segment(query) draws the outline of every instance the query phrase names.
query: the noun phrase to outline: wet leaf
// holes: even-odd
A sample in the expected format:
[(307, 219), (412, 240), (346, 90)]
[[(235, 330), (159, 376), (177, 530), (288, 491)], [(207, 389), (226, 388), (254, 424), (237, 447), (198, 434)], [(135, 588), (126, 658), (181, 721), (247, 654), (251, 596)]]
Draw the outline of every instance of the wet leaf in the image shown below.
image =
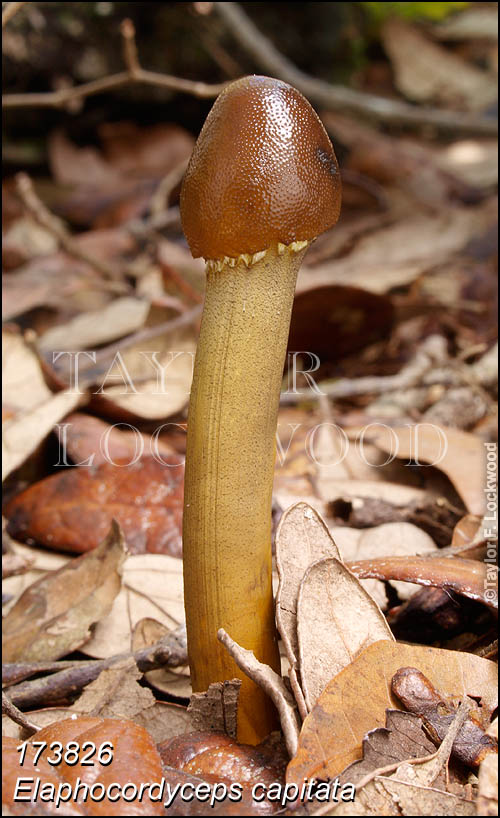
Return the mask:
[(161, 436), (145, 434), (125, 423), (111, 425), (93, 416), (77, 412), (69, 415), (55, 429), (62, 450), (60, 458), (64, 463), (65, 456), (77, 465), (88, 462), (95, 466), (108, 462), (133, 462), (141, 450), (148, 454), (158, 454), (162, 457), (175, 454), (175, 449)]
[(37, 581), (25, 591), (3, 621), (3, 648), (5, 661), (39, 661), (56, 659), (82, 646), (90, 638), (90, 626), (98, 621), (108, 613), (121, 585), (122, 566), (125, 556), (123, 536), (117, 524), (113, 521), (111, 529), (107, 537), (92, 553), (68, 562), (58, 570)]
[(478, 600), (493, 608), (498, 608), (498, 593), (490, 593), (498, 583), (497, 568), (475, 560), (468, 560), (457, 557), (428, 557), (412, 556), (402, 557), (396, 556), (384, 558), (356, 561), (349, 563), (350, 570), (361, 578), (369, 577), (384, 580), (399, 580), (437, 587), (449, 588), (471, 599)]
[[(52, 743), (58, 741), (64, 746), (74, 741), (81, 749), (86, 742), (92, 742), (98, 749), (107, 741), (112, 746), (104, 763), (112, 756), (111, 764), (100, 763), (97, 754), (91, 766), (80, 763), (72, 764), (64, 760), (57, 766), (50, 766), (43, 756), (34, 762), (35, 747), (29, 741), (23, 770), (35, 779), (52, 783), (56, 787), (63, 782), (70, 784), (74, 792), (78, 780), (89, 785), (101, 784), (104, 790), (111, 784), (118, 784), (120, 789), (130, 782), (139, 788), (140, 784), (161, 782), (162, 764), (153, 740), (146, 730), (133, 722), (125, 720), (84, 717), (62, 721), (42, 729), (33, 737), (33, 741)], [(81, 787), (76, 803), (73, 798), (56, 811), (50, 801), (50, 814), (79, 815), (164, 815), (163, 802), (151, 800), (147, 788), (141, 799), (132, 803), (121, 796), (114, 800), (117, 792), (113, 792), (113, 799), (84, 799)], [(16, 749), (18, 743), (16, 739), (3, 738), (4, 765), (3, 770), (3, 796), (8, 807), (16, 814), (26, 814), (26, 804), (14, 801), (16, 782), (19, 776), (19, 753)], [(79, 757), (83, 761), (83, 752)]]
[(20, 539), (31, 538), (49, 547), (79, 553), (94, 549), (106, 532), (114, 517), (122, 526), (128, 550), (132, 553), (169, 553), (179, 557), (181, 550), (181, 538), (180, 529), (182, 514), (184, 466), (179, 464), (179, 456), (162, 457), (162, 464), (155, 457), (144, 457), (135, 462), (126, 461), (120, 465), (107, 462), (94, 466), (65, 469), (38, 482), (11, 500), (6, 506), (5, 513), (9, 520), (9, 532)]

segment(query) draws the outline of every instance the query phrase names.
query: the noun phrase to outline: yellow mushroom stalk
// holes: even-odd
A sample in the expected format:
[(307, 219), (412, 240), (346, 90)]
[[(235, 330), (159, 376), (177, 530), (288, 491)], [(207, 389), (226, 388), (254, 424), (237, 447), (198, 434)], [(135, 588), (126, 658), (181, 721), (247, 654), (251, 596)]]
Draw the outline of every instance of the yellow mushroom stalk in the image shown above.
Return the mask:
[(257, 658), (280, 673), (271, 579), (271, 508), (278, 406), (297, 273), (310, 241), (338, 220), (341, 192), (338, 167), (331, 143), (317, 115), (302, 95), (284, 82), (254, 75), (232, 83), (219, 96), (205, 122), (186, 173), (181, 194), (181, 214), (184, 231), (193, 255), (206, 258), (207, 286), (189, 406), (183, 532), (185, 606), (189, 657), (193, 691), (206, 690), (211, 683), (237, 677), (242, 679), (238, 713), (238, 740), (256, 744), (277, 726), (273, 705), (259, 687), (243, 675), (216, 637), (222, 626), (239, 645), (254, 652)]

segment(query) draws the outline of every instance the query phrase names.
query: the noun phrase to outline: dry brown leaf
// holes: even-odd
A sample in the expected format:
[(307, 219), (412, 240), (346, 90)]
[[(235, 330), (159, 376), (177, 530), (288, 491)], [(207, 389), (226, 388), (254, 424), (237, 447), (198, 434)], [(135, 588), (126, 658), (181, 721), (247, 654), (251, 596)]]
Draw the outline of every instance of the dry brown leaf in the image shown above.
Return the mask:
[(142, 341), (117, 353), (109, 365), (103, 377), (99, 379), (99, 386), (95, 391), (97, 404), (108, 405), (108, 412), (112, 409), (127, 413), (131, 416), (147, 420), (163, 420), (181, 411), (188, 401), (191, 384), (194, 354), (196, 347), (194, 331), (190, 329), (165, 333), (152, 339)]
[(145, 710), (154, 706), (155, 700), (151, 690), (138, 684), (138, 680), (143, 676), (138, 669), (133, 657), (128, 657), (102, 670), (96, 680), (87, 685), (75, 704), (75, 710), (83, 715), (99, 716), (103, 718), (125, 718), (136, 721), (138, 716)]
[(493, 76), (465, 62), (462, 58), (439, 45), (431, 42), (427, 36), (415, 27), (396, 17), (391, 17), (384, 25), (382, 31), (382, 40), (395, 72), (395, 82), (400, 91), (413, 101), (434, 101), (475, 111), (482, 110), (496, 100), (496, 84)]
[(107, 538), (92, 553), (70, 561), (58, 570), (39, 580), (27, 589), (3, 620), (3, 648), (5, 661), (39, 661), (56, 659), (82, 646), (90, 638), (90, 626), (99, 621), (108, 613), (121, 586), (122, 568), (126, 552), (122, 533), (114, 520)]
[(14, 414), (3, 423), (2, 440), (2, 480), (16, 468), (21, 465), (49, 433), (55, 424), (61, 420), (65, 415), (87, 400), (86, 395), (78, 394), (69, 390), (54, 395), (47, 386), (38, 359), (19, 332), (5, 328), (2, 333), (3, 394), (2, 398)]
[[(405, 522), (394, 522), (380, 525), (370, 529), (362, 531), (358, 542), (355, 556), (343, 554), (344, 560), (363, 560), (376, 557), (391, 556), (409, 556), (435, 553), (439, 550), (431, 537), (424, 531), (415, 525)], [(399, 598), (405, 601), (419, 589), (418, 585), (393, 581), (390, 584), (397, 590)]]
[(341, 780), (356, 783), (370, 773), (392, 764), (414, 758), (421, 758), (435, 753), (435, 747), (424, 731), (422, 719), (414, 714), (404, 711), (387, 709), (386, 714), (386, 726), (369, 731), (363, 739), (362, 746), (362, 760), (357, 761), (347, 767), (342, 773)]
[(84, 646), (84, 653), (94, 658), (107, 658), (113, 655), (129, 651), (132, 643), (132, 632), (137, 623), (144, 618), (153, 618), (169, 630), (178, 627), (184, 620), (182, 561), (166, 555), (147, 554), (127, 557), (123, 567), (123, 581), (121, 590), (116, 598), (109, 614), (101, 619), (94, 630), (91, 640)]
[[(490, 754), (482, 761), (478, 775), (478, 786), (479, 790), (477, 800), (477, 815), (489, 816), (498, 815), (498, 769), (497, 756)], [(498, 739), (498, 717), (491, 724), (487, 731), (488, 735)]]
[(313, 563), (327, 557), (341, 558), (339, 551), (325, 523), (316, 510), (304, 502), (299, 502), (287, 509), (282, 516), (276, 536), (276, 560), (279, 579), (279, 586), (276, 598), (276, 617), (278, 628), (286, 648), (288, 658), (292, 666), (296, 665), (298, 657), (297, 618), (297, 603), (300, 584), (308, 567)]
[(449, 698), (462, 698), (467, 695), (481, 700), (487, 714), (497, 705), (497, 673), (495, 663), (471, 654), (383, 640), (370, 646), (330, 682), (304, 723), (300, 736), (298, 752), (288, 766), (287, 780), (300, 785), (304, 778), (334, 778), (349, 764), (361, 757), (362, 740), (368, 731), (385, 725), (385, 712), (388, 707), (401, 709), (396, 699), (390, 692), (391, 679), (395, 672), (402, 666), (415, 666), (429, 678), (434, 686)]
[(463, 799), (457, 796), (438, 789), (416, 785), (381, 776), (377, 776), (356, 795), (356, 799), (354, 803), (341, 804), (330, 812), (323, 814), (338, 816), (355, 815), (387, 815), (408, 816), (415, 815), (424, 816), (447, 815), (459, 816), (476, 814), (474, 802)]
[(298, 292), (324, 285), (340, 284), (359, 287), (369, 292), (383, 294), (393, 288), (408, 284), (427, 270), (432, 269), (466, 246), (469, 240), (486, 229), (494, 219), (493, 203), (488, 202), (475, 208), (460, 207), (440, 210), (431, 215), (419, 211), (389, 226), (360, 238), (349, 254), (313, 267), (303, 264), (299, 273), (297, 285)]
[(75, 351), (87, 349), (95, 350), (96, 346), (106, 343), (131, 333), (144, 325), (150, 309), (150, 305), (146, 300), (130, 297), (123, 297), (114, 300), (99, 310), (91, 310), (80, 314), (68, 322), (54, 327), (46, 331), (39, 339), (38, 346), (42, 353), (48, 355), (50, 363), (54, 353), (68, 350)]
[(297, 605), (297, 631), (299, 650), (299, 665), (302, 688), (307, 707), (311, 709), (330, 680), (353, 661), (369, 644), (385, 639), (392, 641), (394, 638), (380, 609), (353, 574), (336, 557), (318, 561), (309, 566), (300, 584)]
[(216, 731), (223, 732), (235, 740), (237, 733), (237, 718), (238, 698), (241, 685), (241, 679), (235, 679), (214, 683), (209, 686), (208, 690), (202, 693), (193, 693), (187, 710), (191, 723), (190, 730), (203, 731)]
[[(486, 464), (484, 442), (478, 437), (460, 430), (437, 426), (436, 424), (418, 424), (418, 426), (394, 427), (390, 429), (381, 426), (375, 427), (368, 437), (384, 451), (400, 458), (410, 458), (423, 464), (434, 465), (448, 477), (472, 514), (483, 515), (485, 508), (485, 499), (484, 490), (486, 475)], [(395, 441), (397, 441), (397, 453), (395, 449)]]

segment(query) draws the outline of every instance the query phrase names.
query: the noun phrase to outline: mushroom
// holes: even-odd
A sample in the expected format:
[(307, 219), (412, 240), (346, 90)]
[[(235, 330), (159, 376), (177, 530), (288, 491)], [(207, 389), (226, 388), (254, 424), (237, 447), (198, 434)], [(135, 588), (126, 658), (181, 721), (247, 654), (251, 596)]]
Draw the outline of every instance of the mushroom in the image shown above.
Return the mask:
[[(194, 257), (205, 257), (207, 278), (204, 308), (194, 367), (188, 419), (183, 535), (185, 605), (189, 658), (193, 691), (206, 690), (211, 683), (244, 676), (217, 640), (217, 629), (224, 628), (236, 642), (280, 673), (272, 589), (271, 556), (271, 508), (278, 407), (296, 278), (309, 243), (338, 220), (342, 188), (336, 157), (323, 125), (306, 99), (289, 84), (263, 76), (248, 76), (229, 84), (216, 100), (201, 131), (183, 181), (180, 204), (183, 229)], [(273, 704), (256, 684), (245, 677), (241, 686), (238, 713), (238, 739), (256, 744), (277, 725)]]

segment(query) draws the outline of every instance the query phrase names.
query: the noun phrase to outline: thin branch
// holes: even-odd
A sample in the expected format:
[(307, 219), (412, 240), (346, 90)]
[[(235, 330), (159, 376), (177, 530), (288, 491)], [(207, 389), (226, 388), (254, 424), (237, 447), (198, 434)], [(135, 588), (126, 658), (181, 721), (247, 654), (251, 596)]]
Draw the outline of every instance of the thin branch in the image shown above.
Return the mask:
[(16, 190), (23, 204), (36, 221), (55, 237), (63, 249), (71, 256), (86, 263), (98, 272), (112, 284), (112, 289), (118, 293), (128, 292), (129, 288), (123, 283), (116, 280), (117, 276), (114, 270), (106, 263), (82, 250), (68, 232), (63, 222), (50, 211), (37, 195), (30, 177), (23, 172), (17, 174), (15, 178)]
[(8, 700), (17, 707), (31, 709), (68, 698), (72, 698), (87, 685), (98, 677), (101, 671), (126, 658), (133, 657), (141, 673), (164, 667), (178, 667), (187, 664), (187, 652), (184, 625), (168, 633), (153, 645), (132, 653), (122, 653), (106, 659), (75, 663), (73, 667), (67, 668), (51, 675), (14, 685), (8, 689), (7, 696)]
[(23, 2), (13, 2), (7, 3), (2, 11), (2, 29), (26, 3), (25, 1)]
[(253, 58), (258, 66), (268, 73), (289, 83), (301, 91), (310, 101), (329, 110), (344, 111), (370, 117), (385, 123), (413, 126), (432, 126), (440, 130), (451, 131), (455, 133), (496, 134), (498, 130), (496, 119), (480, 118), (463, 113), (413, 106), (404, 102), (384, 98), (338, 85), (332, 85), (323, 80), (315, 78), (303, 72), (277, 50), (271, 42), (261, 33), (237, 2), (214, 2), (215, 7), (237, 41)]
[(126, 70), (83, 84), (50, 92), (19, 94), (5, 94), (2, 99), (3, 108), (28, 107), (64, 107), (70, 102), (129, 85), (141, 83), (193, 95), (200, 98), (214, 98), (226, 87), (227, 83), (212, 84), (184, 79), (143, 69), (140, 64), (135, 39), (135, 30), (131, 20), (125, 19), (121, 25), (121, 32), (123, 39), (123, 54)]
[(297, 751), (300, 728), (300, 722), (298, 717), (296, 703), (292, 695), (286, 687), (281, 677), (267, 665), (258, 661), (251, 650), (244, 649), (233, 640), (225, 630), (221, 628), (217, 633), (217, 637), (242, 671), (259, 686), (272, 700), (278, 712), (285, 741), (289, 755), (293, 758)]

